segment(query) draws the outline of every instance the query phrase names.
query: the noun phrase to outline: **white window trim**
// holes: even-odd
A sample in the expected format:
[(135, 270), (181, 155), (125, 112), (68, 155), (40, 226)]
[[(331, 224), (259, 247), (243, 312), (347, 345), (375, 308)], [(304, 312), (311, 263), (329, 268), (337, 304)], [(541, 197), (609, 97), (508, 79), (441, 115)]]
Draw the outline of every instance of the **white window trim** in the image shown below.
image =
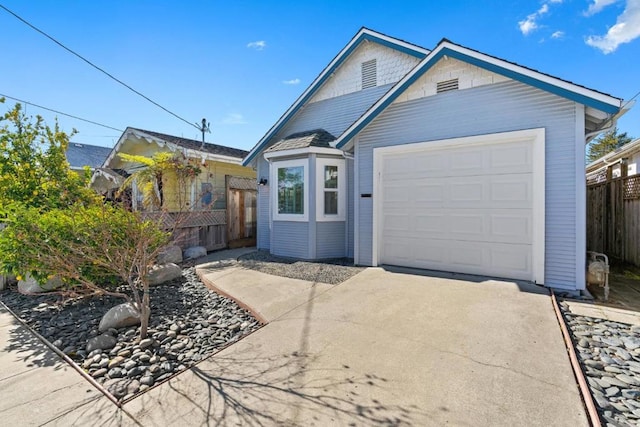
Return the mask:
[[(320, 222), (329, 221), (345, 221), (346, 215), (346, 173), (345, 169), (346, 165), (344, 159), (316, 158), (316, 221)], [(325, 166), (338, 166), (338, 186), (337, 190), (338, 196), (338, 213), (334, 215), (330, 214), (325, 214), (324, 207), (324, 170)]]
[[(270, 181), (272, 189), (271, 201), (272, 221), (297, 221), (304, 222), (308, 221), (309, 205), (309, 190), (310, 186), (309, 179), (309, 159), (294, 159), (296, 160), (278, 161), (271, 162)], [(304, 182), (303, 201), (303, 214), (280, 214), (278, 211), (278, 175), (277, 170), (284, 167), (303, 167), (303, 178)]]

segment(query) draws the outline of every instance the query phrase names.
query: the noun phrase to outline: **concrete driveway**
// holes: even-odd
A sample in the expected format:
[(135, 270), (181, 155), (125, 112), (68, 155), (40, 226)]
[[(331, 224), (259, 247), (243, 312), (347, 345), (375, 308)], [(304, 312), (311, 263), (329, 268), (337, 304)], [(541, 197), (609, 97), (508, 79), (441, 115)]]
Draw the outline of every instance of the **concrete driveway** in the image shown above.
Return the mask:
[(339, 285), (333, 286), (271, 276), (237, 267), (204, 270), (206, 280), (255, 308), (270, 324), (176, 378), (125, 405), (124, 410), (141, 425), (372, 425), (553, 426), (579, 426), (588, 424), (547, 290), (506, 282), (457, 280), (391, 272), (372, 267)]

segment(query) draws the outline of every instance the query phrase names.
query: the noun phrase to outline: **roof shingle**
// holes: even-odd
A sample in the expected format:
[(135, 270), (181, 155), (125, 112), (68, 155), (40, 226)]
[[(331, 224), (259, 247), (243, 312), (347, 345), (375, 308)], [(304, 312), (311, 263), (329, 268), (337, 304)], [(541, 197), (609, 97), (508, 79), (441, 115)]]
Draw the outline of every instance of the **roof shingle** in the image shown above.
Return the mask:
[(314, 147), (330, 147), (330, 143), (336, 139), (332, 134), (322, 129), (313, 130), (295, 133), (290, 135), (279, 141), (267, 149), (266, 152), (280, 151), (294, 149), (305, 148), (313, 146)]
[(101, 167), (112, 149), (108, 147), (106, 147), (70, 142), (65, 154), (71, 168), (78, 169), (87, 166), (94, 168)]
[(132, 129), (146, 134), (172, 144), (180, 146), (184, 148), (207, 152), (208, 153), (242, 159), (249, 153), (247, 151), (235, 148), (205, 142), (203, 147), (202, 141), (199, 141), (175, 136), (147, 130), (135, 128), (130, 128)]

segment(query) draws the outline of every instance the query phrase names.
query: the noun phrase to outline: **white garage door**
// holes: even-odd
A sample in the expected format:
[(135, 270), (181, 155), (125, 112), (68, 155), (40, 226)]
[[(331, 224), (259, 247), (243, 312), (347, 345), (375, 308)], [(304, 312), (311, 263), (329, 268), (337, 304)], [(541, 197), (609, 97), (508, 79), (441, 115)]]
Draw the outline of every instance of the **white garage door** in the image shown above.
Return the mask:
[(544, 256), (544, 135), (542, 130), (518, 132), (386, 148), (375, 151), (379, 180), (377, 184), (380, 199), (377, 213), (379, 263), (386, 264), (543, 282)]

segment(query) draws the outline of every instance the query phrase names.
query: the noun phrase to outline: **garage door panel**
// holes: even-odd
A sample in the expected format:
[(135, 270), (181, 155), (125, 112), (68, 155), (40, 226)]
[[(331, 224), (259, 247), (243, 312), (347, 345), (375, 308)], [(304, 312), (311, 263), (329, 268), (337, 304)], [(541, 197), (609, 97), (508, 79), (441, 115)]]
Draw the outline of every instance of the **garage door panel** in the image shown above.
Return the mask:
[(482, 213), (471, 212), (467, 213), (452, 214), (449, 219), (451, 226), (451, 233), (459, 235), (476, 235), (483, 236), (487, 233), (484, 215)]
[(446, 271), (453, 271), (461, 273), (503, 277), (507, 277), (515, 279), (529, 280), (532, 274), (531, 257), (531, 247), (527, 245), (497, 244), (477, 243), (471, 246), (466, 242), (443, 239), (432, 241), (432, 244), (427, 245), (419, 239), (413, 238), (394, 239), (384, 245), (383, 254), (386, 264), (426, 269)]
[(414, 231), (422, 236), (428, 236), (432, 238), (440, 237), (440, 238), (448, 236), (448, 231), (447, 229), (448, 223), (445, 212), (435, 212), (427, 214), (412, 214), (413, 219)]
[(516, 206), (521, 205), (526, 208), (530, 206), (532, 195), (532, 182), (531, 175), (519, 175), (500, 176), (495, 178), (490, 181), (489, 201), (495, 206), (495, 203), (507, 203)]
[(528, 173), (532, 172), (533, 161), (532, 163), (533, 154), (532, 145), (528, 142), (522, 141), (518, 142), (502, 144), (492, 147), (487, 154), (489, 158), (488, 168), (494, 173), (498, 174), (509, 173)]
[(528, 278), (532, 270), (531, 261), (532, 252), (530, 248), (523, 246), (509, 246), (505, 247), (501, 247), (493, 248), (490, 253), (491, 258), (490, 261), (491, 268), (497, 271), (506, 271), (511, 273), (509, 277), (520, 278)]
[(472, 242), (484, 242), (528, 244), (532, 244), (532, 214), (530, 210), (488, 209), (478, 209), (473, 212), (462, 209), (431, 209), (427, 212), (396, 207), (388, 210), (384, 220), (383, 228), (393, 232), (393, 236), (411, 237), (420, 236), (423, 240), (439, 239), (466, 240)]
[(533, 203), (534, 191), (533, 168), (533, 143), (521, 140), (468, 147), (457, 146), (382, 155), (380, 184), (379, 253), (379, 261), (386, 264), (528, 280), (533, 279)]
[(482, 174), (485, 168), (484, 166), (485, 160), (483, 151), (480, 149), (470, 150), (460, 150), (454, 151), (452, 150), (450, 155), (451, 163), (450, 176), (458, 176), (471, 174), (473, 175)]
[(412, 200), (417, 203), (425, 203), (438, 204), (443, 203), (446, 199), (446, 182), (438, 182), (428, 183), (416, 182), (413, 193)]
[(531, 174), (510, 174), (506, 175), (466, 177), (418, 179), (414, 177), (408, 177), (404, 180), (389, 182), (384, 182), (382, 186), (384, 207), (390, 206), (401, 202), (405, 202), (416, 208), (441, 207), (457, 207), (468, 208), (471, 201), (476, 208), (514, 208), (531, 209), (531, 201), (533, 193), (533, 185)]
[(516, 212), (506, 211), (496, 212), (490, 214), (490, 233), (496, 242), (511, 243), (523, 243), (532, 244), (533, 227), (532, 214), (530, 211), (518, 211)]
[(411, 217), (406, 213), (389, 213), (385, 218), (385, 225), (388, 230), (396, 232), (408, 232), (410, 228), (411, 222)]

